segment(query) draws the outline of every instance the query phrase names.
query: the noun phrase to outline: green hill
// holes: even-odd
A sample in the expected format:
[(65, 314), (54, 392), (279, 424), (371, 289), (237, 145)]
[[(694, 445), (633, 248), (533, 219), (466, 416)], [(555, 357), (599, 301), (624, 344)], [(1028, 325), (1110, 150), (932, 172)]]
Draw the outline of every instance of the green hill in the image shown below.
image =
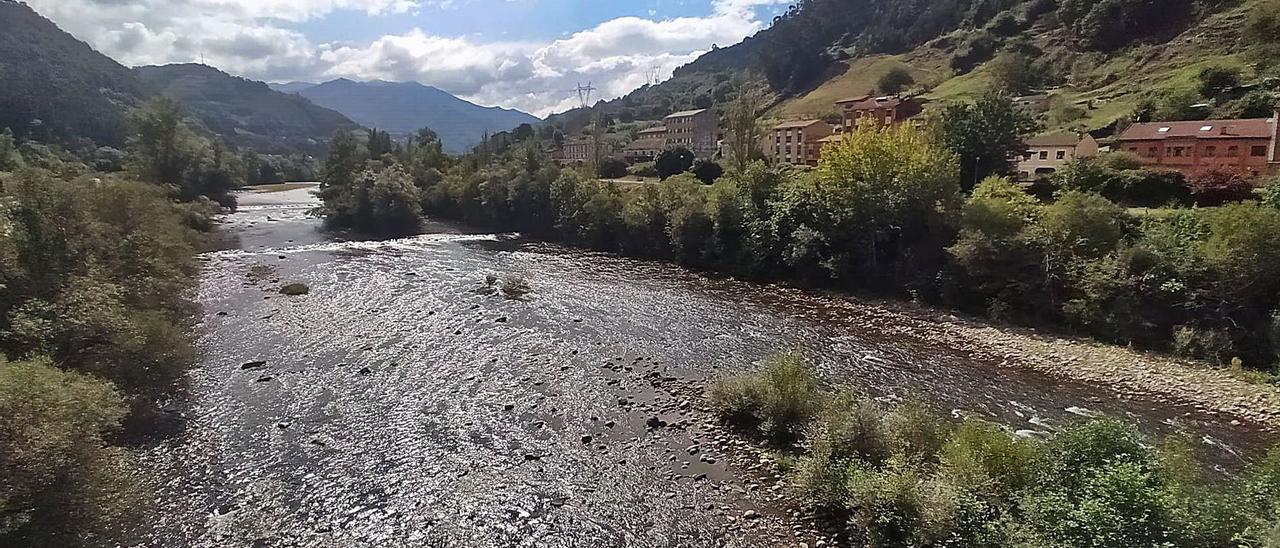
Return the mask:
[[(995, 87), (1015, 94), (1042, 93), (1049, 95), (1050, 110), (1041, 117), (1047, 129), (1109, 130), (1140, 107), (1157, 108), (1165, 93), (1206, 106), (1174, 113), (1177, 117), (1254, 115), (1278, 87), (1275, 64), (1280, 64), (1280, 18), (1277, 0), (808, 0), (795, 5), (768, 28), (734, 46), (717, 49), (678, 69), (670, 80), (595, 106), (618, 119), (657, 119), (668, 112), (723, 103), (733, 92), (735, 81), (743, 78), (769, 90), (775, 99), (767, 117), (783, 119), (834, 116), (834, 101), (880, 91), (880, 78), (891, 71), (909, 73), (915, 82), (908, 90), (938, 103), (975, 97)], [(1199, 72), (1206, 68), (1225, 68), (1238, 72), (1238, 83), (1209, 96), (1199, 93)], [(584, 113), (573, 111), (551, 118), (570, 130), (587, 119)]]
[(233, 144), (268, 153), (287, 153), (293, 151), (315, 152), (323, 149), (328, 140), (338, 131), (355, 129), (359, 126), (338, 112), (315, 105), (302, 96), (275, 91), (265, 83), (232, 76), (214, 68), (197, 64), (173, 64), (175, 65), (137, 67), (134, 71), (151, 91), (178, 99), (206, 128)]
[(125, 135), (124, 122), (127, 109), (139, 104), (146, 93), (144, 87), (128, 69), (66, 33), (24, 4), (11, 0), (0, 0), (0, 127), (9, 127), (20, 137), (64, 141), (87, 138), (104, 145), (122, 146)]

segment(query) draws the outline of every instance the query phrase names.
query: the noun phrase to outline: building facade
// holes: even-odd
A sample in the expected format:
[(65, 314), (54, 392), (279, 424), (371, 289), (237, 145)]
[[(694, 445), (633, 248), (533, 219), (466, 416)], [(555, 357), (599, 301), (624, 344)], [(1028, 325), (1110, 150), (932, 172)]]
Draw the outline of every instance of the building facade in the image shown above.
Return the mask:
[[(556, 150), (552, 158), (563, 164), (580, 164), (589, 162), (595, 160), (594, 147), (594, 139), (588, 136), (566, 138)], [(601, 152), (601, 156), (607, 155), (610, 151), (606, 145)]]
[(1274, 117), (1267, 119), (1250, 119), (1141, 123), (1133, 124), (1118, 137), (1112, 149), (1126, 151), (1137, 156), (1145, 166), (1179, 171), (1188, 176), (1214, 169), (1233, 171), (1249, 179), (1280, 173), (1280, 150), (1276, 143), (1280, 140), (1280, 126), (1276, 121), (1280, 116), (1279, 104)]
[(1060, 132), (1033, 137), (1026, 142), (1026, 150), (1017, 161), (1016, 170), (1020, 181), (1031, 181), (1052, 175), (1065, 168), (1069, 163), (1077, 158), (1096, 156), (1099, 152), (1099, 144), (1093, 137), (1087, 134), (1081, 136), (1074, 133)]
[(667, 129), (664, 125), (639, 131), (635, 140), (626, 146), (623, 151), (625, 159), (631, 163), (648, 162), (653, 160), (666, 148)]
[(876, 97), (870, 96), (856, 98), (839, 101), (835, 103), (842, 109), (843, 119), (843, 128), (845, 132), (851, 132), (863, 127), (870, 125), (878, 127), (900, 123), (918, 116), (923, 110), (923, 101), (917, 98), (907, 98), (895, 96)]
[(681, 147), (687, 148), (699, 157), (707, 158), (714, 156), (718, 148), (718, 141), (717, 120), (715, 112), (711, 109), (701, 109), (673, 113), (664, 119), (664, 124), (667, 130), (665, 140), (666, 148)]
[(821, 140), (833, 136), (834, 126), (820, 120), (806, 120), (781, 123), (773, 127), (766, 138), (764, 150), (772, 161), (789, 163), (797, 165), (807, 165), (816, 166), (820, 158), (822, 144)]

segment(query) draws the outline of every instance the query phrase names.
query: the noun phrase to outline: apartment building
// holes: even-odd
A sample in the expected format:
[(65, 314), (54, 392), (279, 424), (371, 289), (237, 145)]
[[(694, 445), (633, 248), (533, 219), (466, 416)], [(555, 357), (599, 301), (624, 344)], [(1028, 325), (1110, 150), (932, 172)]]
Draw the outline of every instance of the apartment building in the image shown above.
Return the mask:
[(666, 129), (665, 143), (667, 148), (678, 147), (685, 147), (692, 151), (696, 156), (707, 158), (714, 156), (718, 149), (717, 117), (713, 109), (699, 109), (674, 113), (664, 118), (664, 125)]
[(1117, 139), (1112, 150), (1125, 150), (1137, 156), (1145, 166), (1174, 170), (1191, 175), (1211, 169), (1221, 169), (1234, 171), (1247, 178), (1255, 178), (1280, 172), (1280, 152), (1276, 143), (1280, 140), (1280, 124), (1276, 123), (1280, 115), (1279, 104), (1272, 118), (1141, 123), (1131, 125)]
[(1089, 134), (1080, 135), (1069, 132), (1058, 132), (1033, 137), (1026, 142), (1026, 150), (1017, 161), (1016, 171), (1021, 181), (1031, 181), (1052, 175), (1063, 169), (1075, 159), (1096, 156), (1099, 152), (1099, 143)]
[(842, 109), (843, 117), (843, 128), (845, 132), (851, 132), (867, 125), (881, 126), (897, 124), (916, 117), (923, 112), (923, 100), (916, 98), (906, 98), (898, 96), (884, 96), (880, 97), (864, 96), (858, 98), (842, 100), (835, 103)]
[(816, 166), (820, 158), (822, 140), (833, 135), (834, 127), (821, 120), (806, 120), (781, 123), (771, 128), (763, 148), (767, 155), (775, 162), (783, 162), (798, 165), (807, 165)]

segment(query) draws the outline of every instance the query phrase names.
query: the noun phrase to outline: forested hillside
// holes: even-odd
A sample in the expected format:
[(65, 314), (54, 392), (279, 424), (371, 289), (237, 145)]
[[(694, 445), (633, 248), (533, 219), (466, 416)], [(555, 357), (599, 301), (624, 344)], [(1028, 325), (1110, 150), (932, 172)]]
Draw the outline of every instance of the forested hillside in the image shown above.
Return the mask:
[(100, 144), (118, 147), (123, 144), (125, 133), (124, 123), (126, 109), (138, 105), (145, 93), (141, 83), (124, 67), (68, 34), (24, 4), (11, 0), (0, 0), (0, 128), (8, 127), (20, 138), (30, 137), (40, 140), (69, 140), (75, 138), (88, 138)]
[(203, 128), (234, 145), (274, 154), (297, 152), (316, 154), (336, 131), (358, 127), (341, 114), (312, 104), (304, 98), (275, 91), (263, 83), (230, 76), (210, 67), (191, 64), (129, 69), (70, 35), (23, 3), (12, 0), (0, 0), (0, 129), (9, 127), (17, 139), (66, 144), (70, 150), (92, 145), (124, 148), (128, 113), (154, 97), (164, 95), (180, 100), (189, 114), (198, 119)]
[[(1209, 101), (1213, 108), (1195, 113), (1184, 107), (1179, 117), (1244, 115), (1257, 110), (1258, 95), (1246, 98), (1247, 92), (1274, 89), (1274, 66), (1280, 33), (1261, 13), (1280, 12), (1280, 5), (1270, 0), (804, 0), (776, 19), (771, 27), (734, 46), (717, 49), (676, 70), (671, 80), (642, 88), (622, 98), (596, 105), (621, 120), (656, 119), (671, 111), (722, 104), (732, 94), (736, 80), (745, 78), (770, 91), (774, 100), (770, 113), (777, 118), (829, 117), (835, 114), (834, 101), (867, 93), (901, 91), (919, 94), (937, 102), (975, 97), (992, 87), (1016, 94), (1049, 91), (1053, 102), (1045, 126), (1093, 130), (1107, 127), (1145, 105), (1150, 111), (1168, 102), (1171, 109)], [(1197, 74), (1207, 67), (1235, 73), (1235, 94), (1203, 95), (1195, 88)], [(552, 118), (572, 128), (586, 119), (581, 113), (571, 112)], [(894, 73), (897, 89), (882, 89), (889, 73)]]
[(175, 65), (139, 67), (133, 70), (153, 92), (166, 95), (178, 100), (211, 131), (222, 136), (230, 143), (269, 153), (286, 153), (292, 151), (318, 152), (337, 131), (356, 129), (358, 125), (340, 113), (315, 105), (303, 97), (273, 90), (265, 83), (232, 76), (214, 68), (197, 64), (177, 64)]

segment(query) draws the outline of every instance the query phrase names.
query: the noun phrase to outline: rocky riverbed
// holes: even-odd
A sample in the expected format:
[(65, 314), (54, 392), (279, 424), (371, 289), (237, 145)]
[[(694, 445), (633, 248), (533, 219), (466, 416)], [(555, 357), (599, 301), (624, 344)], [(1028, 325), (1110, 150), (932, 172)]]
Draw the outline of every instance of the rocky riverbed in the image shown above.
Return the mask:
[[(189, 376), (188, 398), (168, 406), (182, 430), (146, 446), (139, 454), (154, 493), (141, 519), (119, 524), (116, 543), (131, 546), (476, 546), (819, 546), (831, 542), (804, 516), (793, 513), (772, 464), (755, 449), (720, 430), (703, 407), (703, 391), (717, 376), (742, 371), (777, 349), (799, 349), (813, 357), (825, 382), (850, 384), (887, 403), (915, 396), (954, 416), (976, 415), (1000, 422), (1023, 435), (1042, 435), (1072, 420), (1103, 414), (1128, 417), (1152, 432), (1190, 431), (1213, 460), (1227, 468), (1275, 441), (1274, 391), (1240, 384), (1220, 371), (1195, 369), (1118, 349), (986, 326), (940, 314), (700, 275), (673, 266), (625, 259), (440, 225), (423, 236), (385, 241), (350, 241), (325, 234), (305, 212), (314, 203), (307, 189), (245, 196), (242, 210), (224, 220), (228, 249), (207, 254), (199, 298), (206, 311), (200, 330), (201, 363)], [(517, 299), (494, 290), (488, 277), (518, 276), (533, 291)], [(1158, 367), (1170, 384), (1153, 384), (1134, 371)], [(306, 284), (306, 294), (282, 295), (279, 289), (290, 282)]]

